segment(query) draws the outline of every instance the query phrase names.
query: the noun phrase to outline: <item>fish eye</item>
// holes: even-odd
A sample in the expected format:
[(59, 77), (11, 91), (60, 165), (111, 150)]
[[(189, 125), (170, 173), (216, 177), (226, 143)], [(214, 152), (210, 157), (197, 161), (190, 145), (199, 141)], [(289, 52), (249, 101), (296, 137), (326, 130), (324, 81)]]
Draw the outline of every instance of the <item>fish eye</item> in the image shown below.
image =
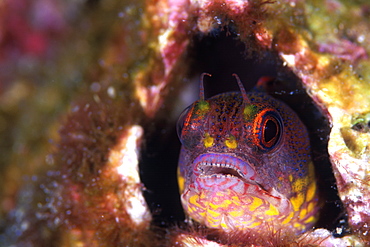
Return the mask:
[(256, 118), (255, 127), (255, 142), (261, 151), (268, 151), (274, 148), (279, 142), (281, 138), (282, 132), (282, 121), (280, 116), (277, 112), (270, 110), (266, 110), (268, 111), (263, 111), (258, 114)]
[(265, 121), (264, 124), (262, 136), (263, 141), (262, 139), (264, 145), (270, 147), (276, 143), (279, 139), (280, 135), (280, 127), (277, 119), (273, 117), (271, 117)]
[(177, 122), (176, 127), (177, 135), (181, 142), (182, 140), (182, 131), (186, 123), (189, 111), (190, 111), (192, 105), (189, 106), (183, 110), (183, 111), (180, 115)]

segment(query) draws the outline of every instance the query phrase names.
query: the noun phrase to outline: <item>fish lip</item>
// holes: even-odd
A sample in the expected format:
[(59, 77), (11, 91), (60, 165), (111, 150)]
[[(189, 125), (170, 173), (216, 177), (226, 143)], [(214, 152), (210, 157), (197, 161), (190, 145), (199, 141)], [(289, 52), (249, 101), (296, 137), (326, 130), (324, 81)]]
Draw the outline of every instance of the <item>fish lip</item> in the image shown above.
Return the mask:
[(238, 157), (225, 153), (206, 153), (198, 156), (194, 161), (194, 173), (197, 177), (206, 179), (214, 177), (222, 178), (226, 177), (231, 178), (241, 179), (244, 183), (257, 184), (255, 180), (257, 174), (255, 170), (250, 163)]

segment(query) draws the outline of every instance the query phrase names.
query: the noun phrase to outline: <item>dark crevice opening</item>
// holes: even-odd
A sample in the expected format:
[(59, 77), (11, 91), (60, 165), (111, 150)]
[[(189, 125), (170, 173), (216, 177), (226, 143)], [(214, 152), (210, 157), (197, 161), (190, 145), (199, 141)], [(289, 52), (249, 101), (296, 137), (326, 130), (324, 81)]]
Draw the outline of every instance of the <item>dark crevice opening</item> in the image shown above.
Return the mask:
[(265, 51), (257, 51), (250, 49), (235, 36), (225, 31), (221, 32), (213, 33), (206, 37), (198, 36), (195, 37), (191, 46), (190, 57), (191, 55), (191, 72), (195, 77), (204, 72), (211, 74), (213, 76), (205, 79), (205, 94), (206, 98), (210, 97), (217, 94), (232, 91), (239, 91), (239, 88), (232, 74), (235, 73), (239, 76), (247, 91), (251, 90), (257, 82), (260, 77), (265, 76), (269, 76), (276, 77), (277, 73), (276, 62), (276, 56), (270, 52)]
[[(187, 61), (191, 66), (187, 81), (191, 81), (191, 78), (199, 78), (200, 74), (206, 72), (213, 75), (204, 79), (205, 94), (207, 98), (220, 93), (231, 91), (240, 91), (232, 73), (238, 74), (247, 91), (252, 89), (260, 77), (269, 76), (276, 78), (271, 85), (270, 95), (285, 102), (297, 113), (308, 129), (310, 135), (313, 159), (315, 164), (319, 187), (324, 202), (321, 211), (321, 215), (316, 227), (323, 227), (333, 231), (338, 227), (343, 227), (346, 220), (342, 203), (337, 194), (336, 186), (327, 151), (327, 146), (330, 129), (330, 123), (323, 115), (303, 88), (299, 78), (294, 75), (288, 68), (284, 67), (281, 61), (273, 51), (252, 51), (243, 43), (238, 40), (237, 36), (223, 31), (216, 31), (207, 36), (201, 35), (195, 36), (192, 43), (189, 47)], [(146, 139), (141, 156), (140, 170), (143, 183), (146, 187), (145, 196), (154, 217), (154, 226), (166, 227), (184, 221), (184, 215), (182, 210), (178, 191), (176, 173), (180, 144), (175, 131), (176, 122), (163, 118), (159, 120), (146, 124)], [(164, 114), (170, 110), (171, 102), (167, 102), (159, 115)]]
[(144, 147), (141, 154), (140, 171), (141, 179), (145, 187), (144, 196), (153, 215), (153, 225), (161, 227), (168, 227), (176, 222), (180, 222), (184, 220), (184, 215), (181, 204), (179, 195), (179, 191), (177, 183), (177, 162), (181, 145), (177, 137), (175, 124), (164, 119), (162, 120), (147, 124)]

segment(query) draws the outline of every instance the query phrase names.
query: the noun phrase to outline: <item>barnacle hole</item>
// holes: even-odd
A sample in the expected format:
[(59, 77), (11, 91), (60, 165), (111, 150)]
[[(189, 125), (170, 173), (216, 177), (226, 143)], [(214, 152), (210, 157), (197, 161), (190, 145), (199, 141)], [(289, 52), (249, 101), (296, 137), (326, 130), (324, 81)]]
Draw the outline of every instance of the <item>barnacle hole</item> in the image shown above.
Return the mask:
[[(234, 27), (230, 26), (212, 30), (209, 34), (195, 33), (188, 48), (185, 63), (189, 68), (185, 78), (180, 82), (180, 86), (172, 89), (175, 97), (167, 100), (160, 111), (157, 120), (146, 125), (146, 141), (143, 148), (140, 166), (141, 178), (146, 187), (145, 196), (153, 215), (153, 226), (165, 229), (170, 226), (181, 224), (185, 218), (180, 201), (176, 178), (176, 170), (180, 147), (175, 128), (176, 124), (176, 118), (168, 118), (168, 112), (172, 110), (171, 115), (178, 116), (178, 109), (183, 109), (198, 98), (200, 74), (206, 72), (213, 76), (204, 78), (205, 96), (207, 98), (220, 93), (231, 91), (240, 91), (232, 74), (236, 73), (241, 79), (246, 90), (251, 90), (256, 84), (260, 77), (267, 76), (275, 78), (267, 87), (269, 94), (276, 98), (285, 102), (297, 113), (308, 129), (310, 136), (312, 154), (315, 165), (321, 198), (323, 203), (320, 213), (320, 218), (315, 227), (328, 229), (336, 236), (345, 235), (346, 231), (339, 234), (334, 230), (346, 228), (346, 213), (338, 196), (327, 148), (328, 138), (330, 130), (330, 122), (315, 104), (303, 87), (299, 78), (287, 67), (283, 64), (275, 50), (256, 49), (257, 45), (252, 38), (244, 42), (240, 41)], [(188, 93), (192, 95), (186, 103), (177, 101), (173, 98), (186, 98)], [(187, 88), (192, 88), (191, 93)]]

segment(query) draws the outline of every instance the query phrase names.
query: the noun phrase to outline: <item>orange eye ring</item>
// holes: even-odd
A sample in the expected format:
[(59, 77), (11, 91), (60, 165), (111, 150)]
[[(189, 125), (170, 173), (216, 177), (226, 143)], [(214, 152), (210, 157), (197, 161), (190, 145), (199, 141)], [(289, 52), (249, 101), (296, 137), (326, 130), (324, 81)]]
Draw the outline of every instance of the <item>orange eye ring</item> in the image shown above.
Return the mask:
[(192, 105), (189, 106), (183, 110), (183, 111), (180, 115), (177, 122), (176, 127), (177, 134), (181, 142), (182, 138), (182, 132), (184, 127), (188, 125), (190, 120), (191, 114), (189, 114), (190, 109), (191, 111)]
[(196, 116), (198, 115), (194, 113), (194, 104), (188, 106), (180, 115), (177, 122), (176, 127), (177, 134), (180, 140), (181, 144), (189, 148), (194, 148), (200, 141), (202, 137), (203, 139), (203, 127), (201, 121), (202, 117)]
[(253, 131), (254, 137), (254, 144), (262, 151), (269, 151), (276, 147), (280, 140), (282, 135), (283, 127), (281, 118), (278, 112), (272, 109), (265, 109), (258, 113), (255, 119), (254, 127)]

